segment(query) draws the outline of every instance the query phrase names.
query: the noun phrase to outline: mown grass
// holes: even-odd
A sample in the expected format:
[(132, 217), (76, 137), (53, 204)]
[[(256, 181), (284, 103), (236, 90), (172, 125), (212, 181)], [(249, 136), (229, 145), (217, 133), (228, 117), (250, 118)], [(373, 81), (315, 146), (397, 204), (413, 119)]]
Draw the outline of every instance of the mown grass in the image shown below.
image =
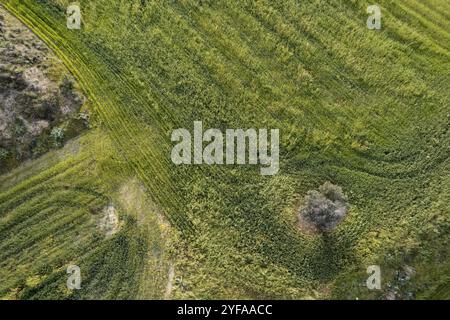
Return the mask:
[[(169, 256), (160, 257), (168, 248), (161, 237), (162, 232), (157, 222), (149, 218), (146, 222), (138, 221), (134, 208), (125, 208), (117, 195), (119, 191), (118, 186), (124, 184), (130, 173), (123, 175), (115, 168), (118, 158), (105, 135), (97, 129), (69, 143), (64, 149), (53, 151), (37, 161), (52, 159), (47, 165), (38, 164), (19, 168), (1, 178), (2, 190), (0, 194), (0, 278), (0, 297), (10, 299), (96, 299), (163, 298), (167, 277)], [(118, 209), (121, 228), (116, 235), (108, 236), (98, 227), (104, 207), (112, 203)], [(82, 290), (69, 291), (66, 286), (67, 276), (66, 270), (69, 265), (79, 265), (82, 273)], [(110, 177), (106, 172), (115, 172)], [(147, 214), (152, 215), (153, 211), (147, 210)]]
[[(100, 124), (106, 131), (119, 160), (97, 168), (103, 177), (138, 177), (179, 236), (176, 272), (180, 278), (173, 291), (173, 298), (231, 298), (374, 297), (381, 294), (368, 292), (363, 286), (366, 266), (379, 263), (387, 277), (404, 264), (411, 264), (419, 270), (425, 265), (432, 265), (437, 269), (448, 261), (449, 219), (449, 83), (450, 62), (448, 4), (443, 0), (427, 1), (379, 1), (383, 11), (383, 30), (370, 32), (365, 26), (367, 1), (241, 1), (237, 2), (221, 1), (80, 1), (84, 22), (82, 30), (70, 31), (65, 28), (65, 8), (69, 1), (31, 1), (1, 0), (3, 4), (49, 44), (74, 75), (94, 106)], [(206, 128), (279, 128), (281, 132), (281, 171), (275, 177), (261, 177), (255, 167), (175, 167), (170, 160), (170, 132), (177, 127), (191, 128), (194, 120), (202, 120)], [(340, 227), (326, 237), (303, 234), (296, 226), (295, 216), (298, 203), (307, 190), (316, 188), (328, 180), (342, 186), (351, 202), (350, 215)], [(7, 190), (0, 203), (6, 212), (20, 205), (51, 209), (57, 199), (45, 202), (38, 195), (52, 189), (37, 175), (24, 184)], [(112, 260), (122, 262), (110, 271), (118, 271), (117, 283), (125, 282), (124, 268), (131, 268), (126, 276), (135, 277), (142, 273), (140, 264), (123, 260), (126, 255), (118, 237), (108, 243)], [(89, 277), (98, 277), (103, 289), (92, 289), (89, 297), (133, 297), (133, 288), (109, 287), (98, 259), (89, 270)], [(130, 231), (127, 238), (133, 247), (128, 256), (137, 259), (145, 250), (134, 240), (137, 235)], [(427, 276), (420, 272), (415, 276), (417, 296), (426, 291)], [(71, 166), (72, 175), (61, 178), (77, 185), (84, 182), (76, 175), (86, 167)], [(66, 196), (83, 197), (79, 210), (86, 210), (93, 199), (69, 189)], [(90, 192), (102, 193), (102, 181), (90, 175), (88, 184)], [(33, 294), (52, 291), (52, 284), (43, 283)], [(5, 229), (20, 223), (21, 214), (18, 210)], [(437, 283), (447, 283), (447, 276), (437, 273)], [(73, 208), (71, 215), (75, 220), (79, 213)], [(65, 194), (55, 193), (66, 203)], [(107, 257), (104, 268), (112, 268)]]

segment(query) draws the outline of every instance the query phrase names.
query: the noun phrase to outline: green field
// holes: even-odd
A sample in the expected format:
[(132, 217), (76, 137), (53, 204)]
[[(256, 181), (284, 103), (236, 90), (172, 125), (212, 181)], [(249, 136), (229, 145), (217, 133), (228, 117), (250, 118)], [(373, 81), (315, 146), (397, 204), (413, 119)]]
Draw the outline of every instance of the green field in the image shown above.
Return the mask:
[[(92, 107), (92, 129), (65, 145), (0, 177), (0, 297), (7, 299), (185, 299), (275, 299), (384, 298), (389, 283), (417, 299), (450, 299), (450, 131), (450, 3), (445, 0), (378, 0), (382, 13), (382, 30), (368, 30), (366, 26), (368, 1), (348, 0), (219, 1), (79, 0), (83, 18), (82, 30), (66, 29), (66, 0), (0, 0), (1, 4), (47, 43), (77, 80)], [(170, 160), (172, 130), (191, 127), (198, 119), (207, 128), (280, 128), (280, 173), (261, 177), (258, 166), (175, 166)], [(342, 187), (351, 205), (347, 219), (329, 234), (304, 234), (297, 224), (296, 216), (299, 203), (308, 190), (316, 189), (328, 180)], [(95, 218), (111, 202), (119, 212), (120, 230), (110, 237), (99, 232)], [(384, 290), (370, 292), (365, 286), (368, 265), (381, 265)], [(82, 268), (82, 290), (70, 291), (66, 288), (66, 267), (74, 263)], [(408, 283), (396, 284), (395, 273), (407, 264), (417, 271)]]

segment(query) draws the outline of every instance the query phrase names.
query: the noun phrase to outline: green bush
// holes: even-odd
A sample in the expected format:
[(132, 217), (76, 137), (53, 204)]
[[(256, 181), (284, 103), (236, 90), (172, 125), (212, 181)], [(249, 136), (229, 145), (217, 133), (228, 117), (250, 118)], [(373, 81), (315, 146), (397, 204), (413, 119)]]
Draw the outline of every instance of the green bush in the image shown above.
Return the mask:
[(51, 133), (51, 137), (52, 137), (54, 141), (54, 145), (57, 147), (61, 147), (64, 141), (65, 133), (64, 134), (64, 129), (59, 127), (56, 127), (52, 129)]
[(70, 93), (74, 88), (74, 83), (73, 79), (69, 78), (68, 76), (64, 76), (59, 86), (60, 90), (60, 92), (64, 95)]
[(0, 148), (0, 161), (4, 160), (5, 159), (6, 159), (9, 154), (9, 153), (6, 149), (2, 148)]
[(19, 137), (23, 135), (26, 131), (25, 125), (24, 124), (22, 120), (18, 119), (16, 119), (13, 129), (14, 135)]

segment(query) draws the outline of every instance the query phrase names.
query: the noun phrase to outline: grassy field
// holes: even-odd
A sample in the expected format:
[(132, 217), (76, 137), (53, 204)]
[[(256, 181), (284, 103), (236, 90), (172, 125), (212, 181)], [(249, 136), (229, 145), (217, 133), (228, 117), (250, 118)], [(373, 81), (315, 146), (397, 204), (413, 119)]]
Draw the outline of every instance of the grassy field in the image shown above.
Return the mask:
[[(0, 296), (7, 298), (262, 298), (380, 298), (387, 292), (365, 289), (367, 265), (381, 265), (384, 289), (388, 283), (395, 284), (395, 272), (407, 264), (417, 271), (412, 280), (398, 289), (419, 298), (450, 298), (450, 213), (448, 203), (450, 192), (450, 31), (450, 4), (444, 0), (378, 1), (383, 13), (382, 31), (368, 30), (366, 25), (368, 1), (267, 1), (171, 1), (101, 0), (79, 1), (83, 16), (82, 30), (67, 30), (65, 12), (69, 0), (0, 0), (2, 5), (21, 20), (52, 48), (77, 80), (93, 107), (94, 128), (62, 149), (0, 177)], [(256, 166), (174, 166), (170, 159), (172, 129), (191, 128), (195, 120), (202, 120), (205, 128), (279, 128), (281, 136), (280, 171), (276, 176), (263, 177)], [(341, 185), (352, 207), (347, 218), (338, 228), (326, 236), (305, 234), (297, 227), (296, 214), (302, 196), (328, 181)], [(121, 230), (109, 238), (99, 232), (94, 217), (110, 202), (119, 208)], [(84, 275), (82, 291), (68, 291), (65, 286), (67, 264), (79, 264)], [(173, 284), (168, 282), (170, 268), (176, 273)]]

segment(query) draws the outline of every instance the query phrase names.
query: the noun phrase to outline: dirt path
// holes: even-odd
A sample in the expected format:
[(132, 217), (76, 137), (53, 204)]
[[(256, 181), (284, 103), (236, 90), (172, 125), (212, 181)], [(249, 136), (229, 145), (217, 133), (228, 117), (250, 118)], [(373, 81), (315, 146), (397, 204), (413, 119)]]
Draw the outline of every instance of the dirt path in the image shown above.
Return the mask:
[(165, 293), (164, 295), (164, 299), (167, 300), (170, 298), (172, 290), (173, 282), (175, 275), (175, 271), (174, 266), (172, 263), (169, 268), (168, 279), (168, 280)]

